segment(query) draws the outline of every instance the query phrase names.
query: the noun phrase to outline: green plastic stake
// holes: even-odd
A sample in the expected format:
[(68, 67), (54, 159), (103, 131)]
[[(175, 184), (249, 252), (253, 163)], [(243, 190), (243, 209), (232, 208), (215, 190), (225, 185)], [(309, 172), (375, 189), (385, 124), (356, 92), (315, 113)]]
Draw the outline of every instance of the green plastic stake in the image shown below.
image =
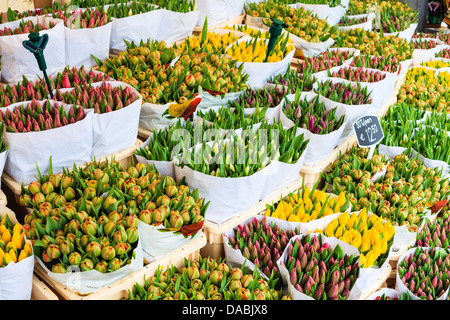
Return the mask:
[(33, 53), (38, 63), (39, 69), (43, 72), (44, 78), (47, 84), (48, 90), (50, 94), (51, 98), (53, 98), (53, 94), (48, 76), (46, 71), (47, 67), (44, 55), (44, 50), (48, 42), (48, 34), (39, 35), (39, 32), (33, 32), (28, 35), (29, 40), (22, 41), (23, 46), (32, 53)]
[(269, 29), (270, 36), (265, 61), (266, 63), (270, 53), (273, 49), (277, 40), (277, 38), (281, 35), (283, 28), (289, 27), (288, 26), (288, 25), (283, 23), (281, 20), (273, 18), (269, 18), (273, 21)]

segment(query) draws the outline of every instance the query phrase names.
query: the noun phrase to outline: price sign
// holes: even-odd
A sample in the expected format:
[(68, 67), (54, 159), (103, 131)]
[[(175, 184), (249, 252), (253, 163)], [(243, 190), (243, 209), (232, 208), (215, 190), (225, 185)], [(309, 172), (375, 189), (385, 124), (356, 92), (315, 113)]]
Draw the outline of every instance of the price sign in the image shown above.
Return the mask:
[(374, 115), (364, 115), (356, 120), (353, 124), (353, 128), (357, 138), (357, 142), (359, 147), (370, 148), (369, 159), (371, 158), (376, 145), (384, 138), (384, 134), (378, 117)]

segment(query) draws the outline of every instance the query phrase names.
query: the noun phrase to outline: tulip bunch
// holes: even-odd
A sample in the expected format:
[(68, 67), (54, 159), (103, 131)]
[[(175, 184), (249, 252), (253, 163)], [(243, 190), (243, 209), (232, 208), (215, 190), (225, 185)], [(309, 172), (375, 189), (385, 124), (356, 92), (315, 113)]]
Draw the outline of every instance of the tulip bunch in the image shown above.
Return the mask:
[(397, 298), (392, 298), (383, 293), (384, 294), (379, 295), (381, 296), (376, 296), (374, 300), (383, 300), (381, 301), (390, 300), (400, 300)]
[(20, 12), (16, 10), (12, 10), (9, 6), (7, 12), (1, 12), (0, 15), (0, 24), (2, 24), (22, 19), (27, 17), (44, 15), (47, 8), (38, 8), (34, 10), (28, 10)]
[(435, 54), (435, 57), (438, 57), (446, 59), (450, 59), (450, 48), (445, 48), (441, 50)]
[[(259, 126), (258, 130), (264, 130), (268, 133), (267, 138), (271, 143), (267, 151), (270, 158), (275, 159), (283, 163), (297, 163), (301, 156), (302, 156), (309, 141), (304, 138), (304, 134), (297, 134), (297, 128), (293, 127), (286, 129), (281, 122), (270, 124), (268, 122), (264, 122)], [(275, 147), (271, 145), (275, 143)]]
[[(384, 120), (389, 123), (394, 124), (398, 121), (404, 122), (421, 120), (425, 115), (425, 111), (417, 108), (404, 102), (396, 103), (390, 106), (389, 107), (386, 113), (383, 117)], [(433, 122), (433, 125), (436, 125), (438, 123)]]
[[(30, 20), (27, 21), (21, 20), (18, 27), (13, 29), (9, 28), (10, 27), (5, 27), (2, 29), (0, 29), (0, 36), (7, 36), (21, 34), (26, 34), (34, 32), (37, 32), (48, 29), (46, 27), (39, 23), (35, 24)], [(51, 25), (50, 28), (52, 27)]]
[(325, 191), (317, 189), (317, 184), (311, 189), (308, 187), (290, 193), (285, 197), (281, 199), (277, 202), (270, 205), (266, 204), (267, 209), (264, 214), (267, 216), (291, 222), (298, 222), (305, 223), (328, 216), (332, 214), (344, 212), (349, 208), (349, 202), (344, 192), (342, 192), (336, 197), (330, 194), (325, 193)]
[(374, 214), (369, 216), (365, 207), (359, 213), (353, 212), (350, 214), (345, 212), (335, 219), (330, 222), (322, 232), (328, 237), (335, 237), (353, 246), (359, 250), (360, 254), (360, 264), (361, 268), (381, 267), (386, 260), (395, 234), (395, 229), (389, 220), (383, 223), (382, 218)]
[[(193, 49), (200, 52), (207, 52), (211, 53), (224, 54), (227, 47), (239, 39), (242, 36), (237, 35), (232, 32), (221, 34), (217, 32), (211, 32), (206, 29), (201, 32), (198, 36), (193, 35), (189, 37), (183, 42), (179, 45), (180, 50), (183, 52), (189, 49)], [(177, 48), (177, 45), (175, 44), (174, 48)]]
[(449, 109), (446, 96), (448, 95), (447, 91), (447, 87), (450, 80), (450, 74), (445, 71), (436, 76), (434, 70), (423, 67), (414, 67), (409, 69), (406, 74), (405, 83), (401, 86), (397, 95), (397, 102), (405, 102), (419, 109), (423, 110), (439, 112), (447, 112)]
[(258, 268), (269, 278), (280, 279), (280, 274), (276, 262), (280, 257), (292, 237), (300, 233), (296, 230), (283, 230), (275, 223), (268, 223), (265, 215), (260, 222), (256, 217), (246, 224), (241, 224), (234, 228), (235, 236), (228, 237), (228, 245), (235, 249), (240, 251), (244, 257), (250, 261)]
[(10, 262), (17, 263), (28, 257), (33, 255), (32, 248), (25, 238), (25, 231), (20, 223), (13, 223), (10, 217), (7, 213), (0, 221), (0, 268), (8, 266)]
[(249, 40), (232, 43), (225, 53), (232, 58), (240, 62), (246, 62), (261, 63), (266, 62), (266, 55), (267, 57), (267, 62), (277, 62), (284, 59), (288, 53), (294, 50), (294, 46), (289, 43), (289, 36), (280, 35), (272, 51), (268, 52), (267, 40), (258, 38), (252, 38)]
[(370, 56), (363, 54), (353, 57), (353, 60), (350, 65), (352, 67), (367, 68), (376, 69), (384, 72), (395, 73), (399, 70), (400, 64), (399, 60), (394, 56), (388, 56), (384, 55), (378, 56)]
[(283, 87), (282, 88), (276, 87), (264, 87), (256, 89), (249, 88), (242, 92), (242, 94), (235, 100), (229, 102), (228, 105), (231, 108), (235, 108), (239, 107), (244, 108), (257, 108), (264, 109), (267, 105), (269, 109), (278, 106), (282, 101), (287, 94), (287, 88)]
[(425, 39), (427, 40), (416, 41), (412, 41), (412, 43), (415, 49), (426, 50), (434, 48), (438, 45), (436, 41), (429, 39)]
[(244, 111), (244, 107), (240, 105), (234, 104), (232, 109), (227, 105), (220, 107), (217, 111), (213, 109), (202, 111), (204, 110), (198, 110), (196, 115), (203, 120), (207, 121), (208, 124), (211, 124), (210, 129), (219, 128), (227, 130), (227, 129), (234, 130), (241, 128), (245, 129), (250, 127), (255, 124), (263, 122), (266, 118), (266, 112), (270, 105), (260, 106), (262, 107), (256, 106), (253, 113), (246, 114)]
[(410, 293), (423, 300), (434, 300), (440, 297), (448, 290), (450, 273), (450, 256), (447, 249), (439, 248), (432, 248), (416, 247), (414, 251), (406, 256), (403, 260), (399, 261), (397, 269), (397, 274)]
[(275, 288), (276, 281), (273, 279), (265, 280), (256, 269), (251, 273), (247, 266), (237, 267), (231, 267), (221, 259), (214, 259), (210, 257), (204, 258), (201, 257), (197, 260), (189, 260), (185, 259), (184, 265), (178, 268), (173, 265), (157, 269), (155, 274), (145, 279), (143, 285), (135, 283), (133, 287), (128, 293), (128, 300), (291, 300), (290, 295), (282, 295), (282, 291)]
[(349, 295), (350, 291), (353, 287), (359, 275), (360, 269), (358, 258), (351, 255), (345, 254), (339, 244), (334, 249), (318, 235), (314, 234), (309, 234), (301, 238), (291, 239), (290, 243), (287, 249), (287, 260), (282, 262), (286, 267), (289, 273), (289, 280), (296, 290), (317, 300), (345, 300)]
[(411, 60), (414, 49), (413, 44), (406, 40), (392, 35), (382, 35), (376, 32), (365, 30), (358, 28), (341, 31), (337, 31), (333, 36), (333, 40), (335, 40), (334, 47), (341, 47), (358, 49), (363, 54), (373, 56), (395, 56), (398, 61)]
[(98, 86), (93, 86), (83, 87), (75, 85), (73, 89), (62, 93), (61, 90), (57, 89), (54, 95), (54, 100), (69, 104), (74, 104), (78, 106), (81, 106), (86, 109), (94, 109), (95, 113), (101, 114), (119, 110), (128, 106), (139, 98), (137, 94), (128, 86), (122, 88), (121, 86), (113, 87), (111, 83), (104, 81)]
[(439, 31), (435, 33), (431, 33), (415, 32), (412, 37), (413, 38), (420, 38), (418, 39), (425, 38), (432, 38), (440, 40), (444, 42), (444, 44), (449, 45), (450, 43), (450, 34), (446, 32), (442, 31)]
[(448, 119), (446, 114), (444, 113), (437, 113), (433, 112), (426, 115), (422, 124), (426, 126), (430, 126), (435, 127), (441, 130), (448, 131), (450, 131), (450, 119)]
[[(29, 81), (24, 75), (22, 82), (13, 85), (7, 84), (4, 86), (0, 86), (0, 107), (5, 107), (13, 103), (29, 101), (34, 99), (40, 101), (49, 97), (49, 91), (46, 83), (44, 79), (39, 79), (33, 82)], [(92, 69), (88, 71), (83, 67), (78, 68), (74, 67), (67, 67), (55, 76), (49, 75), (51, 90), (66, 88), (71, 88), (76, 85), (83, 86), (87, 86), (92, 83), (106, 81), (110, 80), (108, 76), (100, 72), (94, 73)]]
[(175, 12), (184, 13), (190, 12), (195, 10), (195, 1), (185, 0), (147, 0), (143, 1), (139, 1), (145, 3), (150, 3), (156, 5), (160, 8)]
[(233, 30), (245, 33), (252, 37), (258, 38), (269, 39), (271, 34), (267, 31), (263, 31), (255, 29), (248, 25), (245, 24), (241, 25), (230, 25), (232, 26), (227, 25), (221, 28), (229, 30)]
[(339, 22), (338, 25), (342, 27), (356, 25), (364, 23), (368, 21), (368, 18), (366, 17), (362, 17), (356, 18), (358, 17), (352, 18), (348, 17), (348, 15), (344, 15)]
[(428, 60), (430, 61), (426, 61), (419, 64), (422, 66), (423, 66), (436, 69), (445, 68), (450, 67), (450, 62), (448, 62), (440, 60)]
[(380, 1), (378, 5), (380, 9), (381, 31), (385, 33), (396, 33), (405, 30), (410, 27), (411, 24), (418, 21), (418, 10), (411, 9), (408, 5), (403, 3), (399, 1)]
[[(197, 52), (193, 49), (187, 50), (182, 54), (180, 48), (174, 47), (168, 48), (163, 41), (150, 41), (146, 43), (142, 42), (137, 46), (133, 43), (129, 43), (126, 51), (122, 52), (116, 57), (107, 58), (102, 62), (96, 59), (100, 71), (105, 73), (113, 78), (129, 84), (136, 88), (143, 97), (144, 102), (159, 104), (165, 104), (171, 102), (183, 103), (197, 95), (199, 86), (214, 94), (223, 94), (229, 92), (237, 92), (246, 88), (245, 82), (249, 76), (243, 72), (243, 66), (236, 67), (234, 60), (219, 55), (215, 53)], [(180, 57), (174, 65), (169, 64), (178, 56)]]
[(133, 1), (126, 3), (118, 3), (111, 5), (105, 10), (107, 16), (119, 19), (134, 15), (140, 14), (152, 11), (158, 9), (155, 5), (150, 3), (138, 1)]
[(313, 87), (313, 83), (315, 82), (316, 78), (312, 75), (311, 71), (307, 71), (301, 72), (297, 69), (291, 69), (289, 66), (285, 73), (279, 74), (268, 79), (267, 82), (273, 84), (280, 85), (287, 88), (289, 93), (293, 94), (298, 91), (311, 91)]
[(366, 187), (369, 187), (373, 184), (371, 180), (373, 176), (379, 172), (381, 172), (388, 162), (388, 158), (380, 155), (375, 152), (371, 159), (367, 159), (369, 149), (353, 146), (344, 154), (343, 154), (331, 164), (329, 170), (321, 175), (326, 184), (331, 184), (333, 192), (338, 193), (345, 191), (351, 191), (346, 188), (342, 188), (343, 185), (348, 186), (352, 184), (356, 186), (360, 184)]
[[(298, 2), (301, 3), (308, 4), (323, 5), (327, 5), (331, 7), (335, 7), (339, 5), (341, 5), (341, 0), (302, 0)], [(282, 0), (281, 2), (285, 2), (286, 1)], [(296, 1), (292, 3), (296, 3), (298, 1)], [(292, 2), (289, 0), (288, 0), (288, 2)]]
[(7, 132), (16, 133), (37, 132), (61, 127), (83, 120), (85, 116), (85, 112), (83, 107), (72, 105), (67, 113), (62, 106), (57, 103), (52, 107), (49, 100), (45, 100), (42, 106), (37, 100), (33, 100), (27, 104), (18, 105), (12, 110), (6, 109), (5, 114), (0, 112), (0, 121), (3, 121)]
[(368, 70), (363, 67), (354, 67), (344, 66), (339, 69), (339, 71), (335, 71), (331, 72), (328, 69), (328, 77), (335, 77), (340, 78), (354, 82), (364, 82), (375, 83), (385, 79), (386, 75), (377, 70), (378, 71), (372, 70)]
[(233, 140), (222, 140), (216, 141), (211, 145), (203, 141), (199, 150), (192, 151), (189, 156), (185, 157), (177, 164), (182, 168), (186, 166), (194, 170), (208, 175), (225, 178), (226, 177), (243, 177), (250, 176), (266, 167), (270, 162), (269, 157), (262, 156), (266, 151), (264, 148), (258, 149), (259, 137), (259, 132), (255, 131), (250, 137), (244, 137), (238, 136)]
[(352, 54), (348, 51), (338, 49), (334, 50), (328, 50), (323, 52), (316, 56), (310, 57), (306, 57), (299, 62), (299, 66), (298, 71), (301, 73), (315, 73), (326, 70), (330, 69), (330, 68), (343, 65), (343, 63), (353, 57), (354, 58)]
[(416, 236), (416, 246), (421, 247), (431, 247), (448, 248), (449, 244), (450, 228), (450, 212), (446, 211), (441, 216), (437, 217), (435, 221), (427, 221), (421, 230), (419, 230)]
[(324, 20), (317, 18), (317, 15), (311, 14), (311, 12), (302, 8), (295, 9), (284, 5), (267, 1), (269, 2), (257, 3), (249, 3), (245, 8), (246, 14), (255, 17), (262, 17), (264, 25), (269, 26), (272, 24), (270, 18), (274, 18), (279, 19), (289, 26), (285, 30), (309, 42), (317, 43), (326, 41), (334, 34), (338, 27), (339, 26), (331, 26)]
[(368, 14), (370, 6), (375, 5), (377, 1), (369, 0), (371, 1), (366, 1), (350, 0), (349, 3), (346, 13), (348, 15), (353, 15)]
[[(410, 147), (421, 154), (425, 157), (431, 159), (438, 160), (450, 163), (450, 138), (448, 135), (446, 130), (442, 130), (438, 128), (423, 125), (418, 127), (413, 136)], [(436, 145), (435, 141), (439, 141), (439, 145)]]
[(371, 94), (366, 87), (362, 87), (359, 82), (355, 84), (347, 83), (349, 84), (334, 82), (331, 80), (327, 80), (324, 82), (319, 83), (316, 93), (324, 97), (336, 102), (348, 105), (357, 105), (370, 104), (372, 101)]
[(129, 1), (127, 0), (72, 0), (70, 4), (78, 7), (81, 8), (102, 7), (100, 6), (119, 4), (124, 3)]
[(63, 11), (59, 11), (52, 14), (52, 17), (56, 19), (61, 19), (64, 23), (65, 27), (72, 29), (94, 28), (103, 26), (110, 22), (111, 22), (111, 17), (108, 13), (97, 8), (95, 9), (88, 8), (84, 10), (77, 10), (72, 12), (68, 10)]
[[(422, 221), (426, 209), (425, 202), (434, 203), (448, 197), (448, 180), (442, 178), (442, 171), (436, 171), (425, 167), (423, 163), (414, 158), (410, 159), (405, 155), (397, 155), (392, 163), (387, 164), (385, 176), (374, 182), (370, 181), (371, 174), (369, 171), (366, 178), (362, 178), (362, 171), (359, 172), (357, 176), (359, 182), (354, 181), (352, 177), (344, 172), (341, 175), (337, 169), (332, 170), (332, 174), (325, 174), (325, 181), (333, 181), (333, 192), (346, 192), (352, 207), (352, 211), (357, 211), (366, 208), (370, 211), (385, 219), (389, 219), (394, 226), (404, 225), (410, 230), (416, 232)], [(354, 171), (355, 176), (358, 171)], [(351, 159), (348, 163), (351, 164)]]
[(286, 99), (286, 103), (284, 106), (283, 111), (287, 118), (293, 121), (297, 127), (306, 129), (314, 134), (327, 134), (339, 129), (343, 124), (346, 116), (343, 114), (339, 117), (336, 115), (337, 107), (330, 110), (327, 110), (324, 103), (319, 101), (319, 97), (318, 95), (309, 101), (307, 97), (300, 99), (300, 93), (298, 90), (293, 101)]
[[(205, 122), (201, 123), (196, 121), (192, 122), (190, 121), (183, 123), (179, 120), (173, 124), (166, 128), (159, 130), (153, 130), (149, 143), (145, 147), (141, 147), (136, 150), (135, 154), (143, 157), (148, 160), (163, 161), (171, 161), (176, 154), (180, 153), (184, 149), (188, 149), (195, 143), (196, 139), (204, 139), (200, 141), (210, 141), (205, 133), (210, 128)], [(195, 140), (191, 140), (192, 137)]]

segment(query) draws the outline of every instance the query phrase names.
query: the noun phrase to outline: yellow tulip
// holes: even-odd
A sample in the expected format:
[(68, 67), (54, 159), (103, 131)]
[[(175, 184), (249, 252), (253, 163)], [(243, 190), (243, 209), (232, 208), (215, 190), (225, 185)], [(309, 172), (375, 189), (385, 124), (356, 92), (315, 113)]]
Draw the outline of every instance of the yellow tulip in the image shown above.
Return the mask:
[(365, 237), (363, 236), (361, 240), (362, 244), (361, 248), (361, 252), (365, 252), (369, 250), (370, 250), (371, 246), (370, 238), (369, 237)]
[(335, 233), (335, 237), (339, 238), (340, 237), (342, 236), (343, 232), (344, 231), (342, 226), (340, 226), (336, 229)]
[(373, 254), (372, 251), (369, 251), (365, 256), (365, 266), (363, 267), (368, 268), (372, 266), (373, 266), (374, 263), (376, 259)]
[(348, 212), (345, 212), (341, 214), (338, 218), (339, 224), (342, 226), (346, 226), (348, 221), (350, 218)]
[(366, 263), (364, 254), (360, 254), (360, 267), (364, 268)]
[(2, 234), (1, 239), (2, 237), (2, 240), (6, 243), (10, 242), (11, 238), (11, 234), (9, 230), (10, 229), (6, 229)]
[(10, 249), (8, 253), (10, 257), (13, 262), (17, 262), (17, 258), (16, 251), (14, 249)]
[(334, 235), (334, 230), (332, 225), (331, 223), (327, 225), (325, 229), (325, 235), (328, 237), (333, 237)]
[(354, 227), (357, 216), (355, 212), (351, 213), (349, 220), (348, 220), (346, 225), (348, 229), (350, 229)]
[(27, 256), (31, 256), (32, 254), (32, 248), (28, 242), (25, 242), (25, 244), (23, 250), (26, 252)]
[(20, 223), (16, 223), (13, 228), (13, 234), (16, 233), (21, 233), (22, 231), (22, 227)]
[(18, 258), (18, 262), (19, 262), (28, 257), (27, 252), (26, 254), (25, 250), (21, 250)]

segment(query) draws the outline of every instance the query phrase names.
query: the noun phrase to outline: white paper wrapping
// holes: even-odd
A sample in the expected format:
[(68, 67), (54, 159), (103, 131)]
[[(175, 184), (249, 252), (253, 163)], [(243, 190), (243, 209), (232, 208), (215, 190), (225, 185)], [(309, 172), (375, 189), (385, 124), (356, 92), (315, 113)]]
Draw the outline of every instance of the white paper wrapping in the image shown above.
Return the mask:
[(0, 300), (30, 300), (31, 298), (33, 273), (34, 269), (34, 254), (17, 263), (11, 262), (8, 266), (0, 268)]
[(198, 11), (193, 11), (185, 13), (176, 12), (164, 9), (162, 9), (162, 15), (159, 30), (157, 35), (156, 40), (160, 41), (164, 41), (167, 43), (172, 43), (185, 38), (191, 35), (196, 25), (200, 12)]
[(158, 227), (149, 225), (139, 220), (139, 236), (142, 243), (142, 248), (143, 258), (149, 263), (156, 261), (171, 253), (173, 251), (187, 245), (195, 238), (199, 237), (201, 233), (201, 230), (194, 236), (185, 237), (181, 234), (175, 234), (172, 232), (164, 232), (159, 230), (164, 228), (161, 226)]
[[(282, 277), (283, 283), (287, 288), (287, 293), (291, 296), (292, 300), (315, 300), (315, 299), (307, 295), (296, 290), (294, 286), (291, 284), (289, 272), (284, 264), (287, 258), (287, 254), (288, 250), (292, 243), (297, 238), (301, 239), (305, 236), (304, 234), (293, 237), (281, 256), (281, 258), (277, 261), (277, 265), (280, 271)], [(336, 238), (332, 238), (321, 235), (323, 243), (328, 243), (333, 250), (338, 244), (342, 249), (344, 254), (351, 255), (355, 257), (359, 257), (360, 253), (356, 248)], [(361, 274), (360, 274), (351, 290), (350, 291), (347, 300), (358, 300), (361, 295), (361, 291), (358, 286), (358, 284)], [(320, 234), (315, 233), (311, 233), (311, 236), (318, 235)]]
[(92, 58), (91, 54), (93, 55), (102, 61), (109, 57), (111, 32), (112, 28), (112, 21), (102, 26), (94, 28), (71, 29), (64, 26), (65, 38), (65, 51), (66, 55), (65, 60), (65, 65), (79, 67), (84, 66), (86, 68), (90, 68), (96, 66), (96, 61)]
[[(9, 146), (8, 154), (4, 170), (19, 184), (23, 183), (27, 184), (35, 180), (38, 175), (36, 165), (44, 176), (48, 173), (51, 156), (53, 173), (62, 172), (63, 168), (72, 167), (74, 163), (78, 165), (82, 164), (91, 160), (92, 143), (93, 139), (92, 135), (93, 121), (93, 110), (85, 109), (86, 115), (84, 119), (62, 127), (36, 132), (18, 133), (4, 132), (4, 140)], [(1, 113), (5, 114), (6, 109), (13, 110), (15, 106), (26, 105), (30, 102), (20, 102), (1, 109)], [(67, 113), (71, 106), (58, 102), (57, 105), (63, 105)], [(52, 107), (56, 102), (50, 101)]]
[(118, 281), (128, 275), (142, 268), (143, 266), (143, 257), (141, 240), (139, 239), (136, 247), (134, 251), (135, 256), (131, 259), (131, 263), (124, 266), (115, 271), (106, 273), (102, 273), (94, 269), (89, 271), (82, 271), (77, 267), (73, 269), (76, 272), (60, 273), (55, 273), (48, 269), (38, 257), (36, 260), (41, 266), (50, 278), (62, 284), (70, 290), (82, 295), (96, 292)]
[(150, 38), (150, 41), (157, 39), (163, 15), (163, 10), (159, 9), (123, 18), (112, 18), (112, 26), (110, 42), (110, 50), (115, 53), (126, 50), (126, 44), (124, 40), (138, 44), (142, 41), (147, 42)]
[(312, 12), (312, 13), (317, 15), (319, 19), (326, 20), (328, 24), (332, 25), (337, 25), (346, 12), (346, 7), (339, 5), (332, 7), (326, 4), (303, 4), (305, 3), (297, 3), (297, 9), (302, 7), (307, 10)]
[[(43, 73), (39, 68), (38, 63), (33, 54), (22, 46), (22, 42), (29, 39), (27, 34), (17, 34), (19, 35), (0, 36), (1, 72), (2, 82), (9, 83), (16, 83), (22, 80), (23, 76), (32, 81), (43, 77)], [(46, 30), (39, 31), (39, 35), (48, 34), (49, 39), (44, 51), (44, 56), (46, 63), (48, 74), (60, 71), (65, 68), (65, 39), (64, 26), (62, 20), (39, 17), (44, 26), (48, 26), (50, 21), (57, 23), (53, 28)], [(22, 20), (12, 21), (1, 26), (13, 29), (17, 28)], [(31, 21), (36, 24), (39, 18), (35, 17), (29, 17), (24, 19), (24, 21)]]
[(203, 26), (206, 17), (207, 17), (208, 27), (214, 26), (218, 24), (223, 23), (227, 21), (237, 17), (243, 13), (244, 7), (244, 0), (196, 0), (196, 9), (200, 11), (200, 13), (197, 22), (197, 26)]

